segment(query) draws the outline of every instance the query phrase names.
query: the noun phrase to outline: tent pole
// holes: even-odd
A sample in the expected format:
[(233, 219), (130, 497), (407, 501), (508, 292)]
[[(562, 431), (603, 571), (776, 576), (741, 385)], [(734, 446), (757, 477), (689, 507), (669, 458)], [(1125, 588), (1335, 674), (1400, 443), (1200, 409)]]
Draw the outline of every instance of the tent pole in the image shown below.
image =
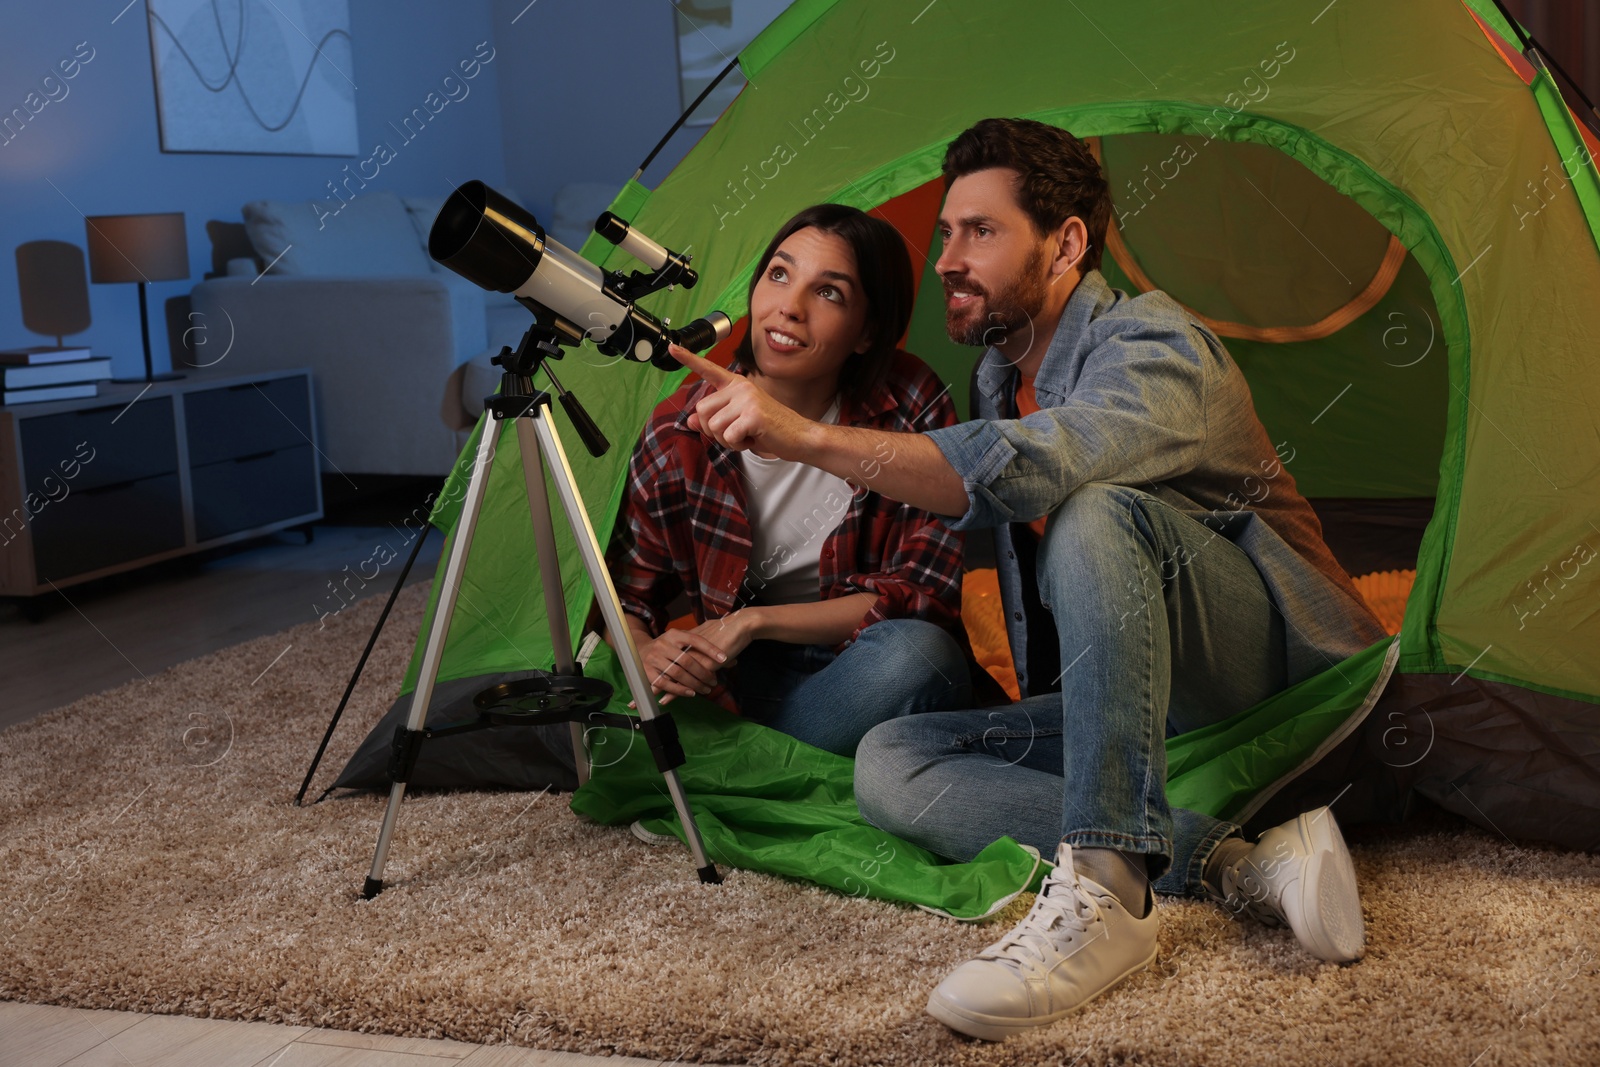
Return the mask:
[(1600, 109), (1590, 100), (1580, 84), (1565, 70), (1548, 50), (1522, 28), (1518, 22), (1509, 12), (1501, 0), (1493, 0), (1494, 4), (1518, 38), (1524, 53), (1531, 49), (1536, 50), (1540, 58), (1556, 70), (1577, 94), (1593, 115), (1600, 119)]
[(1530, 45), (1530, 39), (1518, 22), (1510, 13), (1501, 0), (1493, 0), (1494, 4), (1513, 31), (1525, 51)]
[(735, 56), (716, 76), (695, 99), (649, 153), (637, 169), (632, 180), (638, 181), (651, 163), (711, 92), (737, 64), (738, 60)]
[[(365, 648), (358, 661), (295, 798), (295, 806), (300, 806), (329, 743), (390, 613), (428, 534), (432, 529), (431, 523), (425, 523), (376, 622)], [(331, 786), (318, 799), (319, 803), (332, 790)]]
[[(1590, 116), (1600, 120), (1600, 111), (1589, 99), (1577, 81), (1570, 76), (1554, 57), (1541, 45), (1535, 39), (1533, 49), (1541, 66), (1547, 64), (1554, 69), (1573, 90), (1589, 109)], [(1595, 129), (1596, 134), (1600, 134), (1600, 129)], [(1587, 120), (1586, 116), (1586, 125), (1592, 125)]]

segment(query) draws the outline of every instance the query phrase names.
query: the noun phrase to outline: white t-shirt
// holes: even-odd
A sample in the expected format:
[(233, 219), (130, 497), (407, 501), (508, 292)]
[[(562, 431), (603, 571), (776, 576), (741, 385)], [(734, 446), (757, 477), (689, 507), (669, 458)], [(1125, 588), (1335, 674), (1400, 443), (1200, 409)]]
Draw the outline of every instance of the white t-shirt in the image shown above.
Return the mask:
[[(847, 482), (809, 464), (759, 456), (747, 450), (738, 455), (744, 469), (748, 514), (753, 533), (753, 546), (748, 568), (747, 587), (755, 590), (754, 601), (763, 604), (814, 603), (821, 599), (819, 569), (822, 546), (850, 508), (853, 493)], [(840, 405), (837, 397), (820, 421), (832, 424), (838, 421)]]

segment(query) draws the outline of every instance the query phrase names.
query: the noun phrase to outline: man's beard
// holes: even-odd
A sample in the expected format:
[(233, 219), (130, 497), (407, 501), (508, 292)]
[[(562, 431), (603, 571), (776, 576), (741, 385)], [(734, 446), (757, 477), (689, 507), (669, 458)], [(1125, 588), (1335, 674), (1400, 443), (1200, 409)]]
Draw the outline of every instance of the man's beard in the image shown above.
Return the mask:
[(1002, 343), (1014, 332), (1027, 326), (1043, 309), (1048, 289), (1045, 271), (1047, 259), (1043, 246), (1034, 248), (1020, 272), (1008, 281), (992, 296), (964, 275), (948, 275), (943, 280), (945, 293), (956, 291), (968, 292), (982, 298), (981, 307), (959, 312), (948, 309), (946, 318), (947, 332), (954, 343), (975, 346), (987, 346)]

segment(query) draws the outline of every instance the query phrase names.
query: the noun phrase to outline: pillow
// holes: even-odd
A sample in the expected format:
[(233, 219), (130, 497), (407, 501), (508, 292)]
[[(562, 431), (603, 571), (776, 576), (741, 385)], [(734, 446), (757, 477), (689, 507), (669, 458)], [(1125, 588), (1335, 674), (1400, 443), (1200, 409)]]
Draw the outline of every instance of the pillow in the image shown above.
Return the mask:
[(412, 276), (429, 274), (430, 262), (418, 239), (405, 205), (392, 191), (363, 192), (334, 211), (321, 202), (254, 201), (243, 206), (243, 217), (252, 245), (272, 274), (324, 276)]

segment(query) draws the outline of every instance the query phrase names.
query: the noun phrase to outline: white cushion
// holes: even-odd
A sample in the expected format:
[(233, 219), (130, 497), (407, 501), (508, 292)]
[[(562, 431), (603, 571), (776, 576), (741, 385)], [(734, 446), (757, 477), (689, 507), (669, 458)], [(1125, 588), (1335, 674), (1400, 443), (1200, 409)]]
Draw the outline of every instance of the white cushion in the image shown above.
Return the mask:
[(327, 201), (307, 202), (256, 201), (244, 205), (243, 216), (252, 246), (273, 274), (323, 276), (409, 276), (430, 274), (430, 261), (401, 198), (388, 191), (365, 191), (333, 211)]
[[(432, 197), (406, 196), (402, 199), (425, 255), (427, 250), (428, 238), (433, 223), (444, 205), (446, 197)], [(438, 272), (448, 272), (446, 268), (429, 258), (430, 268)]]
[(446, 271), (436, 279), (444, 284), (449, 296), (453, 347), (454, 351), (453, 366), (461, 364), (487, 346), (486, 321), (488, 298), (500, 295), (485, 290), (453, 272)]

